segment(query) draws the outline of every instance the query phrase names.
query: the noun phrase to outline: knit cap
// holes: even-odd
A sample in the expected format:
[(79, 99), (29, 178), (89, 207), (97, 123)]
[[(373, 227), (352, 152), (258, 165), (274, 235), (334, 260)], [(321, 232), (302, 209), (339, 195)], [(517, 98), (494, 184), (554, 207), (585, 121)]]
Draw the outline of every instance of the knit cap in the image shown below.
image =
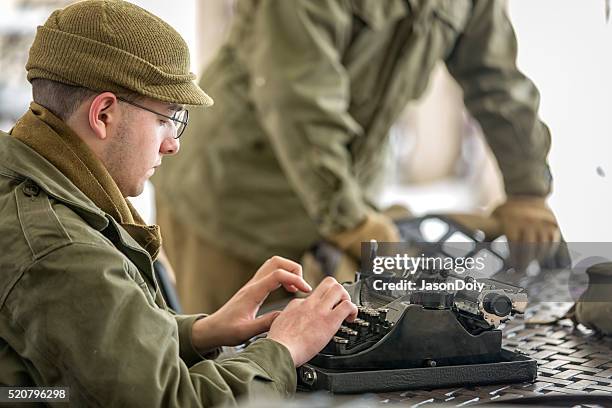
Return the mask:
[(190, 70), (190, 59), (187, 45), (178, 32), (158, 17), (139, 7), (123, 0), (85, 0), (53, 12), (43, 26), (39, 26), (26, 65), (27, 77), (30, 82), (38, 77), (76, 86), (80, 86), (99, 92), (108, 91), (118, 93), (132, 92), (165, 102), (189, 105), (212, 105), (213, 101), (194, 81), (196, 77)]

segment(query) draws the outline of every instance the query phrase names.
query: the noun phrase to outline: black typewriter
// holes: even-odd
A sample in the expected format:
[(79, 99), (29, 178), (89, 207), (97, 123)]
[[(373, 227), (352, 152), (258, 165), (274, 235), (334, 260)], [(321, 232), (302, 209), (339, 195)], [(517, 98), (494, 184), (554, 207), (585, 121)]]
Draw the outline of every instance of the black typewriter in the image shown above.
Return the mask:
[[(503, 348), (500, 326), (514, 315), (523, 313), (527, 305), (527, 295), (521, 287), (497, 280), (493, 277), (477, 279), (480, 290), (471, 290), (469, 283), (475, 284), (476, 278), (442, 270), (420, 270), (410, 276), (415, 290), (375, 290), (376, 280), (384, 278), (388, 282), (399, 282), (403, 277), (369, 274), (367, 265), (357, 274), (355, 282), (344, 284), (359, 312), (355, 321), (344, 323), (326, 347), (308, 363), (298, 369), (298, 382), (302, 389), (325, 389), (339, 393), (374, 392), (518, 382), (533, 382), (537, 374), (536, 360)], [(456, 290), (419, 290), (426, 284), (440, 283), (464, 281), (466, 289)], [(433, 251), (440, 251), (443, 245), (436, 245)]]

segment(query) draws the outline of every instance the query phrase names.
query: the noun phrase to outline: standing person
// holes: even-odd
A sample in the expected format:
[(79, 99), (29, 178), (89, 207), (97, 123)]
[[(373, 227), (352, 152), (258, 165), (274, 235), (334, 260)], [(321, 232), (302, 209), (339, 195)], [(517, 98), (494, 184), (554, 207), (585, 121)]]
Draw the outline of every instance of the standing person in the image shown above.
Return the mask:
[[(285, 310), (256, 317), (259, 307), (271, 291), (282, 286), (290, 292), (311, 292), (297, 263), (278, 257), (269, 258), (221, 309), (211, 315), (176, 315), (165, 305), (151, 267), (161, 245), (160, 228), (146, 225), (125, 197), (138, 195), (163, 158), (179, 152), (179, 138), (189, 119), (184, 105), (209, 105), (213, 102), (192, 80), (187, 46), (178, 33), (162, 20), (138, 7), (120, 0), (87, 0), (53, 12), (44, 25), (38, 28), (26, 67), (33, 92), (33, 104), (9, 133), (0, 135), (0, 386), (69, 386), (69, 401), (74, 406), (117, 407), (198, 407), (236, 403), (236, 399), (262, 395), (289, 396), (296, 390), (296, 367), (309, 360), (327, 344), (345, 318), (353, 319), (357, 312), (346, 291), (332, 279), (326, 280), (305, 299), (291, 302)], [(268, 330), (268, 336), (249, 345), (242, 353), (219, 362), (212, 361), (222, 345), (235, 345)]]
[(417, 100), (424, 92), (434, 64), (441, 59), (463, 89), (466, 106), (480, 124), (502, 172), (508, 199), (492, 215), (510, 240), (541, 243), (541, 250), (560, 238), (557, 221), (545, 201), (551, 190), (551, 177), (546, 158), (550, 143), (549, 129), (538, 118), (539, 95), (532, 82), (516, 68), (516, 38), (501, 1), (491, 0), (432, 1), (428, 0), (294, 0), (247, 0), (239, 2), (230, 37), (199, 81), (217, 99), (214, 108), (197, 114), (185, 139), (190, 151), (170, 161), (156, 182), (160, 225), (171, 227), (167, 248), (171, 261), (183, 267), (177, 279), (178, 291), (186, 310), (214, 310), (249, 278), (254, 265), (274, 253), (297, 259), (321, 238), (335, 244), (354, 257), (358, 257), (362, 240), (395, 241), (399, 235), (392, 221), (375, 207), (371, 192), (382, 167), (389, 129), (409, 101)]

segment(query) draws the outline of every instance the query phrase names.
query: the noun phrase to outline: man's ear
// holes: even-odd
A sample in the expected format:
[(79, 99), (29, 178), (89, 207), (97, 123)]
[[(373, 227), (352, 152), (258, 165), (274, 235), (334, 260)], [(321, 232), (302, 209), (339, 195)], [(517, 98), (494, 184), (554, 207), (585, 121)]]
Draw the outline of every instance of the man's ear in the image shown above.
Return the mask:
[(89, 108), (88, 117), (89, 125), (92, 131), (98, 139), (102, 140), (107, 139), (109, 127), (116, 126), (119, 122), (119, 113), (117, 96), (110, 92), (105, 92), (96, 96), (92, 101)]

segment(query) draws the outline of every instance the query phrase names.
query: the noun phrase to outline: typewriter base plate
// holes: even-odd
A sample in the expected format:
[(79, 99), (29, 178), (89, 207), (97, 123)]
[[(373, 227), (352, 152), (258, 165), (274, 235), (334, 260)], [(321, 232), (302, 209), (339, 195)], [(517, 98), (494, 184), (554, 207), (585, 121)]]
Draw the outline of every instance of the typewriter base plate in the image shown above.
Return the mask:
[(537, 364), (536, 360), (502, 348), (500, 362), (481, 364), (383, 370), (359, 371), (334, 370), (322, 368), (307, 364), (298, 369), (298, 384), (301, 390), (328, 390), (335, 393), (385, 392), (390, 391), (421, 389), (430, 389), (457, 386), (482, 385), (502, 383), (527, 382), (535, 381), (537, 374)]

